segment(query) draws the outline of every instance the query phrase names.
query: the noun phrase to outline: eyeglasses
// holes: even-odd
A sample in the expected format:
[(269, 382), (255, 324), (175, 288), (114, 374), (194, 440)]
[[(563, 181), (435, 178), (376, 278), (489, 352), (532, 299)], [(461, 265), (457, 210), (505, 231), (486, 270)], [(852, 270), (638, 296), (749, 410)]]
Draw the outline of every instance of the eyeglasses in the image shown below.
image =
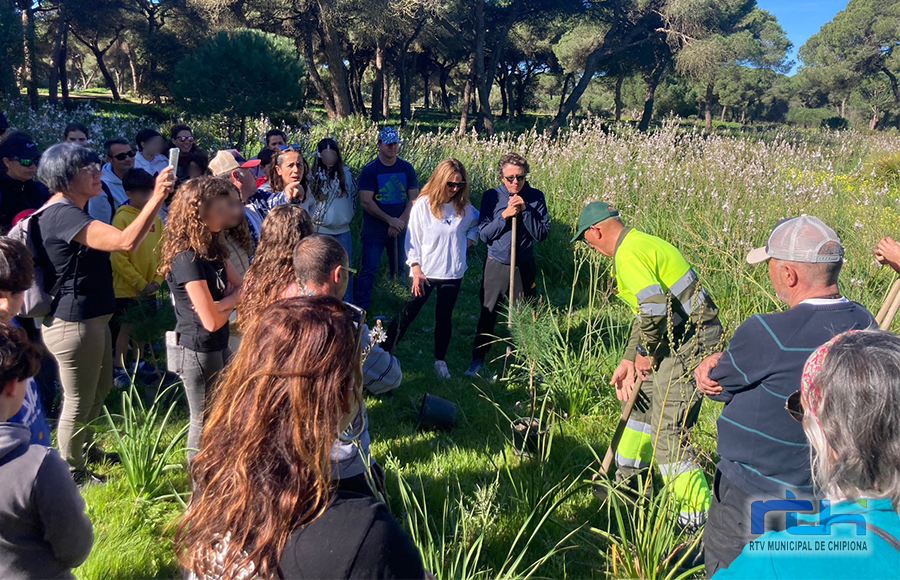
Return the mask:
[(100, 174), (102, 171), (102, 166), (98, 163), (94, 162), (90, 163), (79, 169), (79, 171), (83, 171), (88, 172), (94, 174)]
[(465, 187), (466, 186), (466, 182), (464, 181), (460, 181), (462, 182), (447, 182), (446, 184), (448, 188), (453, 189), (459, 190)]
[(515, 174), (517, 175), (503, 176), (503, 180), (504, 180), (508, 183), (512, 183), (515, 181), (520, 182), (525, 180), (527, 176), (526, 174)]
[(355, 275), (357, 274), (357, 270), (353, 268), (347, 267), (342, 265), (340, 266), (341, 270), (348, 272), (348, 274), (352, 274)]
[(111, 157), (119, 161), (123, 161), (127, 158), (133, 158), (136, 156), (136, 152), (133, 150), (129, 150), (131, 151), (120, 153), (115, 155), (111, 155)]
[(192, 136), (179, 136), (175, 139), (183, 143), (192, 142), (195, 140)]
[(796, 422), (802, 422), (805, 414), (801, 401), (801, 391), (797, 390), (786, 399), (784, 408)]
[(21, 166), (24, 167), (30, 167), (36, 164), (36, 160), (32, 159), (24, 159), (16, 158), (12, 160), (18, 161)]

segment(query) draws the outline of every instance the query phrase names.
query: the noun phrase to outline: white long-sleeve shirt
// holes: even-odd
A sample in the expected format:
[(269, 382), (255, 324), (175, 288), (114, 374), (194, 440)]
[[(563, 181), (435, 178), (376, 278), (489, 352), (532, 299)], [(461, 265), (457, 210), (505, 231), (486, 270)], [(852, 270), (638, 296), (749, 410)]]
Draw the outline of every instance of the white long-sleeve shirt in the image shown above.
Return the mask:
[(426, 278), (441, 280), (461, 279), (467, 268), (466, 254), (468, 238), (477, 242), (479, 213), (471, 204), (467, 205), (462, 216), (457, 216), (452, 204), (444, 204), (441, 208), (441, 219), (437, 219), (432, 215), (429, 202), (427, 197), (419, 197), (412, 208), (406, 234), (405, 244), (408, 266), (418, 264)]

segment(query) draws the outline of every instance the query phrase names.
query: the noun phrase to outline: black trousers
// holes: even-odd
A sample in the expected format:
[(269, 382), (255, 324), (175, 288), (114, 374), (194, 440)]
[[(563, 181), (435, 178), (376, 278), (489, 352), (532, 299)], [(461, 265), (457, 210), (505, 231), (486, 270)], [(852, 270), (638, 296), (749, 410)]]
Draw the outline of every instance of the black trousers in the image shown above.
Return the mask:
[(452, 313), (459, 294), (462, 279), (451, 279), (443, 280), (429, 279), (430, 285), (425, 285), (424, 292), (421, 296), (414, 296), (407, 304), (402, 312), (396, 337), (391, 344), (391, 351), (402, 338), (432, 293), (436, 291), (437, 295), (435, 311), (436, 324), (434, 334), (434, 354), (435, 360), (445, 360), (452, 333)]
[[(489, 353), (490, 345), (495, 339), (494, 332), (498, 315), (498, 307), (502, 298), (508, 298), (509, 286), (510, 266), (499, 262), (488, 257), (485, 261), (480, 297), (482, 306), (473, 346), (472, 361), (484, 361)], [(536, 297), (536, 264), (533, 258), (516, 265), (514, 288), (515, 299)]]
[[(708, 580), (719, 569), (728, 567), (741, 552), (746, 544), (762, 534), (751, 534), (751, 504), (758, 500), (764, 501), (777, 498), (767, 495), (758, 497), (750, 494), (733, 483), (718, 470), (715, 472), (711, 503), (703, 535), (705, 571)], [(785, 512), (771, 512), (765, 515), (765, 531), (783, 531), (785, 527)]]

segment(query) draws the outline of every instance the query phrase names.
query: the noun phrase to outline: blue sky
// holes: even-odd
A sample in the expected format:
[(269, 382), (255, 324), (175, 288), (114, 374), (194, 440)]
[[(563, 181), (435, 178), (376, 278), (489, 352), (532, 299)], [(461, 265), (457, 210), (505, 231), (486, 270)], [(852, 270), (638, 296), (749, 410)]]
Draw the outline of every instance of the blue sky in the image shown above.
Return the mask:
[[(822, 25), (831, 20), (835, 14), (846, 7), (846, 0), (757, 0), (758, 6), (774, 14), (794, 46), (791, 58), (796, 61), (796, 51), (806, 40), (820, 29)], [(790, 74), (796, 72), (796, 65)]]

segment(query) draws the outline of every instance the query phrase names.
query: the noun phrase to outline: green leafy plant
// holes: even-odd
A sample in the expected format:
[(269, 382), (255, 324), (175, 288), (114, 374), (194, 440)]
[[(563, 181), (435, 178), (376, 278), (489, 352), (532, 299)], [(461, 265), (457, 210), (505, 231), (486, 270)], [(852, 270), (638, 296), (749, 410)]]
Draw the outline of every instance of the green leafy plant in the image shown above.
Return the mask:
[(132, 379), (132, 385), (121, 394), (122, 412), (114, 415), (104, 406), (104, 413), (108, 426), (108, 434), (119, 456), (129, 488), (135, 497), (155, 499), (177, 495), (170, 482), (164, 475), (170, 471), (184, 469), (179, 457), (184, 451), (183, 443), (188, 430), (188, 423), (176, 428), (172, 419), (177, 404), (169, 394), (180, 385), (174, 384), (159, 392), (148, 408), (145, 404)]

